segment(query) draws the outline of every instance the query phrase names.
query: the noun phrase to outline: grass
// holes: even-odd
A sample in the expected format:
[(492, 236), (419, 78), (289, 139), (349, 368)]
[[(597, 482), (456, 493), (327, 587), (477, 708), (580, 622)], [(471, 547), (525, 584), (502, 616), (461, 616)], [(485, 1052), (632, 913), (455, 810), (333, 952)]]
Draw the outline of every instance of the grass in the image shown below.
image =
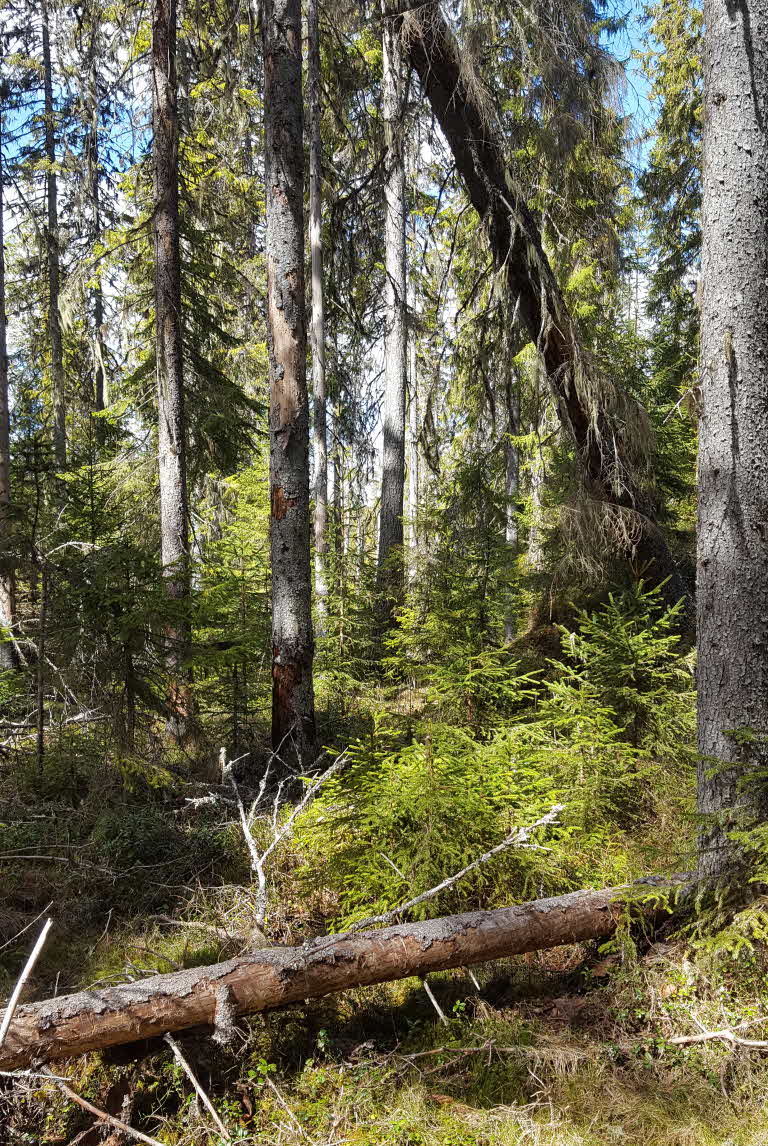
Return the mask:
[[(178, 1036), (188, 1058), (235, 1140), (260, 1146), (587, 1146), (755, 1146), (768, 1143), (768, 1118), (762, 1106), (768, 1075), (761, 1054), (735, 1051), (717, 1043), (681, 1048), (668, 1044), (672, 1035), (768, 1015), (765, 915), (722, 943), (669, 941), (645, 949), (617, 943), (613, 949), (574, 947), (524, 956), (479, 969), (480, 993), (460, 970), (429, 978), (450, 1021), (442, 1025), (417, 979), (356, 991), (241, 1022), (232, 1045), (218, 1048), (204, 1031)], [(129, 784), (106, 772), (99, 749), (79, 743), (77, 755), (52, 755), (41, 778), (22, 760), (3, 780), (0, 821), (0, 874), (5, 892), (0, 935), (0, 990), (7, 992), (23, 959), (33, 930), (14, 940), (17, 931), (50, 905), (58, 923), (31, 985), (37, 996), (215, 961), (242, 951), (254, 919), (248, 864), (237, 824), (221, 824), (222, 813), (201, 807), (191, 812), (184, 798), (203, 790), (189, 779), (132, 773)], [(60, 1068), (80, 1094), (169, 1146), (220, 1146), (221, 1141), (168, 1048), (159, 1041), (89, 1056)], [(0, 1141), (38, 1146), (94, 1146), (105, 1139), (92, 1119), (45, 1081), (31, 1080), (0, 1096)], [(655, 869), (687, 846), (691, 833), (683, 798), (660, 805), (653, 821), (609, 837), (592, 880), (597, 885)], [(272, 938), (294, 944), (322, 930), (339, 907), (321, 887), (311, 893), (295, 876), (305, 859), (288, 844), (273, 871)]]
[[(205, 1034), (193, 1033), (181, 1041), (234, 1140), (256, 1144), (382, 1146), (502, 1146), (533, 1143), (539, 1146), (602, 1146), (614, 1142), (635, 1146), (756, 1146), (767, 1141), (768, 1120), (762, 1106), (767, 1075), (761, 1059), (710, 1045), (682, 1050), (665, 1046), (650, 1035), (653, 1025), (622, 1013), (628, 998), (652, 1006), (652, 995), (681, 970), (681, 949), (671, 956), (644, 961), (629, 975), (587, 992), (585, 1007), (564, 1019), (550, 994), (522, 996), (514, 1007), (496, 1005), (471, 993), (467, 979), (458, 973), (436, 977), (434, 988), (452, 1015), (447, 1026), (438, 1021), (418, 983), (413, 980), (330, 999), (244, 1024), (237, 1044), (219, 1051)], [(207, 1115), (197, 1107), (190, 1087), (167, 1051), (159, 1049), (126, 1063), (118, 1053), (82, 1060), (68, 1069), (74, 1087), (100, 1105), (109, 1105), (111, 1094), (129, 1093), (132, 1124), (171, 1146), (220, 1146)], [(8, 1122), (9, 1140), (47, 1145), (69, 1141), (88, 1126), (87, 1117), (46, 1085), (32, 1087)], [(503, 971), (523, 985), (526, 967), (518, 961), (483, 972), (483, 994), (493, 996)], [(645, 999), (628, 980), (639, 974), (646, 983)], [(560, 990), (560, 976), (552, 974), (548, 989)], [(25, 1119), (36, 1128), (34, 1138), (25, 1131)], [(537, 990), (547, 981), (541, 968)]]

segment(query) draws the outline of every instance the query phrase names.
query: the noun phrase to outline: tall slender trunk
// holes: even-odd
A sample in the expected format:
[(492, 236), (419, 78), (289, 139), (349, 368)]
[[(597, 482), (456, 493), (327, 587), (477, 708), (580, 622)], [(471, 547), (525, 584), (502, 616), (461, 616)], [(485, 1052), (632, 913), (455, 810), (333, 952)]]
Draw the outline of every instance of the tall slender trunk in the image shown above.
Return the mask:
[(419, 433), (419, 398), (416, 341), (413, 337), (409, 341), (409, 390), (408, 413), (408, 509), (409, 525), (408, 546), (410, 553), (410, 576), (413, 580), (417, 575), (418, 552), (419, 548), (418, 525), (420, 480)]
[(181, 308), (181, 284), (179, 230), (178, 157), (179, 137), (177, 102), (176, 46), (177, 28), (176, 0), (153, 0), (152, 23), (154, 209), (153, 214), (156, 363), (158, 403), (158, 447), (160, 502), (161, 554), (166, 590), (175, 614), (166, 629), (166, 663), (170, 676), (168, 733), (177, 740), (187, 734), (191, 703), (184, 664), (189, 652), (190, 630), (186, 609), (189, 597), (189, 546)]
[(11, 551), (11, 535), (12, 531), (11, 508), (9, 373), (7, 345), (7, 319), (5, 305), (4, 212), (3, 126), (2, 109), (0, 109), (0, 670), (9, 670), (18, 667), (18, 659), (13, 641), (4, 639), (4, 630), (12, 632), (16, 614), (15, 571)]
[(38, 624), (36, 656), (36, 761), (38, 773), (42, 774), (44, 762), (45, 746), (45, 675), (47, 624), (47, 604), (48, 592), (47, 571), (44, 559), (36, 548), (35, 553), (35, 561), (39, 576), (39, 591)]
[(49, 0), (42, 0), (41, 6), (44, 85), (44, 142), (46, 162), (46, 202), (47, 220), (45, 232), (48, 275), (48, 330), (50, 347), (54, 454), (56, 465), (62, 470), (66, 464), (66, 406), (62, 332), (59, 304), (61, 279), (57, 195), (55, 116), (50, 41)]
[(319, 0), (308, 0), (308, 82), (310, 139), (309, 206), (310, 210), (311, 290), (312, 313), (311, 326), (313, 405), (314, 499), (315, 593), (318, 618), (322, 627), (327, 611), (327, 583), (326, 578), (328, 485), (324, 297), (322, 236), (322, 202), (321, 83), (319, 29)]
[(531, 425), (531, 434), (537, 436), (530, 468), (530, 521), (527, 556), (528, 565), (533, 572), (540, 573), (544, 571), (544, 518), (543, 499), (546, 477), (545, 468), (540, 439), (545, 436), (548, 425), (546, 412), (537, 425)]
[(378, 577), (387, 623), (403, 599), (403, 523), (405, 476), (405, 420), (407, 377), (406, 208), (403, 130), (404, 66), (400, 32), (394, 20), (385, 18), (383, 25), (383, 110), (386, 144), (385, 209), (385, 317), (384, 360), (385, 388), (382, 416), (383, 436), (381, 502), (379, 528)]
[[(87, 152), (94, 239), (98, 244), (102, 237), (100, 182), (99, 101), (98, 80), (98, 23), (94, 22), (90, 55), (89, 97), (91, 118)], [(93, 269), (92, 301), (94, 330), (93, 347), (93, 413), (104, 411), (106, 398), (105, 390), (106, 380), (105, 362), (106, 352), (104, 333), (104, 304), (100, 262)], [(104, 419), (96, 418), (97, 441), (104, 440)]]
[[(517, 498), (519, 494), (520, 462), (518, 448), (513, 439), (519, 435), (520, 402), (516, 376), (512, 367), (511, 350), (510, 346), (506, 379), (507, 417), (507, 434), (505, 446), (505, 536), (511, 583), (518, 554), (519, 538)], [(516, 635), (517, 625), (513, 588), (510, 582), (509, 594), (505, 615), (505, 643), (510, 644)]]
[(731, 7), (720, 0), (705, 0), (705, 112), (704, 119), (701, 394), (699, 429), (698, 568), (698, 681), (699, 811), (710, 820), (700, 837), (699, 869), (703, 877), (725, 876), (740, 856), (726, 834), (728, 823), (764, 822), (768, 804), (765, 769), (768, 756), (768, 554), (766, 532), (768, 520), (768, 408), (764, 394), (768, 369), (768, 313), (765, 302), (768, 277), (768, 134), (768, 0), (751, 0)]
[(265, 78), (265, 135), (267, 298), (270, 371), (270, 460), (272, 604), (272, 744), (309, 766), (317, 755), (313, 687), (313, 637), (311, 607), (310, 513), (309, 494), (309, 416), (306, 377), (306, 341), (303, 208), (304, 176), (300, 0), (263, 0), (262, 29)]

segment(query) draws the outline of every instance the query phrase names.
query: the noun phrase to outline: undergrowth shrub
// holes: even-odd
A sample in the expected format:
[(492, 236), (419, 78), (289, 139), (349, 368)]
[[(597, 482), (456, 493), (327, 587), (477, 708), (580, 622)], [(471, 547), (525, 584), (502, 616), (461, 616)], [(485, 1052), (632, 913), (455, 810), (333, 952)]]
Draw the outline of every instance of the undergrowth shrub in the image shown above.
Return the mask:
[[(339, 922), (347, 925), (362, 917), (387, 910), (441, 881), (502, 840), (515, 826), (532, 823), (557, 800), (548, 776), (522, 762), (513, 764), (495, 742), (483, 743), (461, 728), (431, 722), (420, 737), (407, 743), (401, 729), (380, 720), (370, 740), (351, 746), (349, 767), (329, 784), (300, 822), (295, 842), (304, 859), (303, 878), (326, 885), (339, 897)], [(468, 900), (485, 904), (499, 896), (535, 890), (547, 864), (543, 852), (516, 850), (496, 858), (466, 878), (460, 887), (415, 910), (422, 917), (459, 907)]]
[(692, 659), (683, 648), (678, 629), (682, 602), (670, 608), (664, 608), (659, 587), (646, 587), (641, 580), (619, 595), (609, 594), (608, 600), (594, 612), (577, 611), (574, 630), (561, 627), (564, 662), (551, 661), (565, 689), (576, 693), (583, 688), (591, 689), (596, 703), (620, 731), (624, 740), (634, 746), (647, 745), (679, 748), (682, 741), (691, 741), (694, 733), (694, 683)]
[(610, 599), (591, 614), (579, 613), (577, 630), (561, 629), (563, 660), (550, 662), (554, 678), (540, 682), (534, 674), (523, 674), (504, 648), (481, 651), (443, 638), (441, 663), (412, 666), (426, 699), (422, 717), (411, 728), (392, 717), (378, 717), (370, 737), (359, 739), (349, 751), (349, 767), (326, 788), (300, 822), (295, 840), (305, 879), (327, 887), (338, 900), (340, 925), (385, 911), (440, 882), (504, 839), (514, 825), (531, 824), (555, 803), (565, 804), (561, 825), (548, 835), (547, 850), (513, 850), (495, 858), (421, 911), (428, 914), (557, 892), (586, 881), (624, 879), (634, 874), (622, 843), (628, 833), (653, 822), (661, 808), (668, 809), (681, 839), (693, 791), (693, 683), (691, 665), (675, 629), (679, 609), (663, 609), (658, 590), (638, 586)]

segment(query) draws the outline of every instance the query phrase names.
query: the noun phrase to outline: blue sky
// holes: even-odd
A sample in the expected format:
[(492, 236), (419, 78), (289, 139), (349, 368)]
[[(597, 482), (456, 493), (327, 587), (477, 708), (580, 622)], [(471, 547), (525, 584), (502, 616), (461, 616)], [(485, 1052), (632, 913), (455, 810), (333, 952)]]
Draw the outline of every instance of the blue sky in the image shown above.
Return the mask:
[[(606, 46), (620, 60), (626, 63), (626, 88), (621, 94), (622, 104), (626, 114), (632, 117), (633, 125), (632, 136), (639, 137), (652, 126), (654, 115), (652, 104), (649, 98), (650, 85), (641, 68), (640, 62), (631, 58), (634, 51), (646, 51), (652, 42), (648, 30), (648, 23), (643, 16), (645, 4), (637, 1), (630, 4), (617, 4), (613, 13), (618, 16), (626, 16), (626, 27), (615, 35), (605, 37)], [(635, 165), (642, 163), (647, 147), (641, 144), (635, 158)]]

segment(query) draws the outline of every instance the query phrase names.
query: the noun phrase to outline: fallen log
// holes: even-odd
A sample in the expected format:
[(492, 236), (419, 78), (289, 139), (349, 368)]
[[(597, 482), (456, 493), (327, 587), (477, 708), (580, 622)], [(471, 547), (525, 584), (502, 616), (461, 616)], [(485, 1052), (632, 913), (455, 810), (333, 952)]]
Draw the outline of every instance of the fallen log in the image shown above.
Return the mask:
[[(474, 912), (373, 930), (320, 937), (299, 947), (269, 948), (210, 966), (199, 967), (107, 988), (87, 990), (17, 1008), (0, 1052), (0, 1069), (9, 1070), (59, 1059), (205, 1024), (225, 1029), (235, 1015), (256, 1013), (349, 989), (512, 956), (516, 954), (610, 936), (628, 899), (626, 887), (586, 890), (496, 910)], [(665, 880), (642, 881), (664, 887)]]

